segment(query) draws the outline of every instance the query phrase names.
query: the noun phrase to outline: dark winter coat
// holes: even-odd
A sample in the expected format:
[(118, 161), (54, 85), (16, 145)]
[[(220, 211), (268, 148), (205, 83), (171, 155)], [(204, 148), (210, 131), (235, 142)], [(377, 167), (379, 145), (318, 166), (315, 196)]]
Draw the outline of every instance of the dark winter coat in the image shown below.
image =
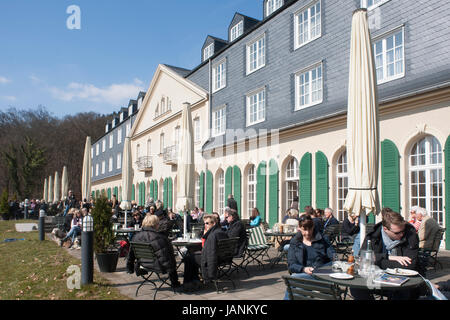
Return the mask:
[(354, 223), (351, 223), (349, 219), (347, 218), (343, 221), (342, 230), (342, 236), (352, 237), (360, 232), (360, 227)]
[(161, 233), (167, 237), (169, 236), (172, 229), (174, 228), (175, 222), (174, 220), (170, 220), (166, 213), (165, 216), (164, 214), (160, 219), (158, 228), (158, 232)]
[(201, 253), (201, 267), (203, 279), (207, 280), (210, 279), (216, 279), (217, 277), (218, 255), (217, 248), (219, 240), (228, 238), (227, 234), (222, 230), (219, 224), (217, 224), (209, 230), (209, 231), (202, 237), (206, 239)]
[(149, 227), (143, 227), (142, 231), (137, 233), (133, 238), (132, 242), (140, 242), (149, 243), (152, 247), (154, 249), (157, 260), (153, 263), (151, 263), (147, 260), (140, 261), (134, 266), (136, 257), (135, 259), (134, 251), (131, 249), (127, 261), (127, 270), (131, 272), (138, 269), (140, 264), (161, 270), (163, 273), (172, 271), (176, 270), (176, 264), (173, 247), (168, 238), (153, 228)]
[(417, 270), (418, 268), (418, 260), (419, 240), (413, 225), (406, 223), (405, 228), (405, 232), (400, 244), (396, 247), (398, 251), (396, 255), (402, 256), (406, 256), (412, 259), (411, 265), (403, 266), (399, 262), (389, 260), (389, 256), (385, 248), (381, 235), (382, 223), (380, 222), (374, 226), (374, 230), (365, 237), (361, 250), (367, 250), (367, 241), (371, 239), (372, 249), (375, 254), (375, 264), (382, 269), (391, 268), (403, 268)]
[(227, 206), (231, 209), (237, 210), (236, 211), (236, 213), (238, 209), (237, 207), (237, 203), (235, 199), (234, 198), (230, 198), (228, 199), (227, 200)]
[(298, 232), (295, 237), (291, 240), (288, 252), (288, 270), (292, 273), (303, 273), (305, 267), (319, 267), (331, 261), (335, 252), (333, 248), (322, 236), (320, 232), (314, 231), (313, 238), (311, 245), (312, 250), (307, 251), (306, 247), (303, 243), (303, 237), (300, 231)]
[(323, 226), (323, 230), (327, 230), (325, 229), (332, 225), (339, 224), (339, 221), (333, 216), (330, 217), (330, 218), (324, 221)]
[(235, 254), (236, 258), (242, 256), (248, 243), (248, 239), (246, 229), (244, 223), (240, 220), (236, 220), (232, 222), (226, 232), (229, 238), (231, 238), (238, 237), (239, 239)]

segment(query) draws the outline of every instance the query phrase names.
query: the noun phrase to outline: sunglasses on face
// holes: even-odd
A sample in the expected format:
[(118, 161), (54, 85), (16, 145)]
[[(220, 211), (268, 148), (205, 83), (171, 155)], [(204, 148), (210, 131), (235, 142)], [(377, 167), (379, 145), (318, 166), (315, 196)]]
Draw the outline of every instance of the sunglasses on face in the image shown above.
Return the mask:
[(208, 222), (203, 223), (206, 225), (210, 225), (212, 223)]
[(393, 231), (389, 229), (390, 232), (396, 235), (399, 235), (404, 233), (406, 231), (404, 230), (397, 232), (393, 232)]

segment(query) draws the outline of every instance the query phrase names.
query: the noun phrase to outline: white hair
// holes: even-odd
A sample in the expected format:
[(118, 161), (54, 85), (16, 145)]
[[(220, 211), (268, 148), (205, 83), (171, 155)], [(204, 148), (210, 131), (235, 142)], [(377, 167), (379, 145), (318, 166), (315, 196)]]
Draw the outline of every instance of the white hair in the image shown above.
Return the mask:
[(416, 206), (412, 206), (410, 209), (410, 211), (417, 212), (417, 209), (420, 207)]
[(421, 207), (417, 207), (416, 212), (418, 214), (422, 214), (423, 216), (427, 216), (427, 211), (426, 209)]

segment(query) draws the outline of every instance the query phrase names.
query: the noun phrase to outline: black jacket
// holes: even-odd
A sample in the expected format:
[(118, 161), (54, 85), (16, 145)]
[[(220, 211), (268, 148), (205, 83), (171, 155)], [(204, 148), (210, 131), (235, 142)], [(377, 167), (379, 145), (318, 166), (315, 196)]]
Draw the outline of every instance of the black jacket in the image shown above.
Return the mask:
[(227, 206), (231, 209), (237, 210), (236, 211), (236, 213), (238, 209), (237, 207), (237, 203), (235, 199), (234, 198), (230, 198), (228, 199), (227, 200)]
[(248, 239), (246, 229), (244, 223), (240, 220), (234, 220), (230, 225), (227, 231), (226, 232), (229, 238), (239, 237), (239, 239), (235, 254), (236, 257), (241, 257), (243, 254), (248, 243)]
[(164, 273), (168, 271), (172, 271), (176, 270), (176, 264), (173, 247), (167, 237), (160, 233), (156, 230), (150, 227), (143, 227), (142, 231), (137, 233), (133, 238), (132, 242), (140, 242), (149, 243), (155, 251), (157, 259), (154, 263), (148, 263), (150, 262), (145, 260), (139, 261), (135, 268), (134, 265), (135, 259), (134, 251), (131, 249), (127, 260), (127, 269), (129, 272), (133, 272), (133, 270), (138, 270), (140, 264), (161, 270)]
[(395, 248), (399, 249), (398, 255), (402, 256), (406, 256), (412, 259), (411, 265), (403, 266), (395, 261), (390, 261), (382, 239), (381, 231), (382, 227), (382, 223), (380, 222), (374, 226), (374, 230), (365, 237), (361, 250), (367, 250), (367, 241), (371, 239), (372, 249), (375, 254), (375, 264), (382, 269), (391, 268), (403, 268), (417, 270), (418, 266), (418, 258), (419, 240), (413, 225), (406, 223), (405, 228), (405, 232), (400, 244)]
[(314, 253), (310, 255), (311, 251), (307, 251), (306, 247), (303, 243), (303, 237), (300, 231), (298, 232), (295, 237), (291, 240), (288, 253), (288, 270), (292, 273), (303, 273), (305, 267), (319, 267), (331, 261), (335, 252), (332, 246), (324, 239), (320, 233), (315, 230), (311, 246)]
[(228, 238), (227, 234), (222, 230), (219, 224), (217, 224), (202, 237), (206, 239), (201, 254), (201, 267), (203, 279), (207, 280), (210, 279), (217, 279), (217, 269), (218, 263), (217, 250), (218, 240), (224, 239)]
[(160, 218), (158, 229), (158, 232), (168, 237), (170, 234), (170, 232), (173, 228), (175, 224), (175, 222), (174, 220), (170, 220), (166, 213), (162, 218)]
[(324, 220), (323, 224), (323, 228), (324, 230), (328, 228), (328, 227), (332, 225), (339, 224), (339, 221), (333, 216), (332, 215), (329, 219), (325, 220)]
[(360, 232), (360, 228), (359, 225), (355, 225), (355, 223), (351, 223), (349, 219), (347, 218), (343, 221), (342, 230), (342, 236), (346, 236), (351, 237), (359, 233)]

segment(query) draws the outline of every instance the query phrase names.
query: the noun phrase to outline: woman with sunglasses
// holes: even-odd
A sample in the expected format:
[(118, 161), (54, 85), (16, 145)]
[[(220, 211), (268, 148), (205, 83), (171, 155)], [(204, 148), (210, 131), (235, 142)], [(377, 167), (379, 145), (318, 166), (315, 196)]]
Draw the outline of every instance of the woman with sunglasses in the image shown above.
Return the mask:
[[(320, 233), (315, 230), (312, 218), (308, 215), (302, 215), (299, 219), (299, 231), (295, 237), (291, 240), (288, 252), (288, 269), (292, 276), (293, 277), (314, 279), (312, 275), (314, 268), (322, 266), (331, 263), (333, 255), (335, 252), (332, 246), (324, 239)], [(286, 300), (290, 299), (288, 293), (286, 290), (285, 299)]]

